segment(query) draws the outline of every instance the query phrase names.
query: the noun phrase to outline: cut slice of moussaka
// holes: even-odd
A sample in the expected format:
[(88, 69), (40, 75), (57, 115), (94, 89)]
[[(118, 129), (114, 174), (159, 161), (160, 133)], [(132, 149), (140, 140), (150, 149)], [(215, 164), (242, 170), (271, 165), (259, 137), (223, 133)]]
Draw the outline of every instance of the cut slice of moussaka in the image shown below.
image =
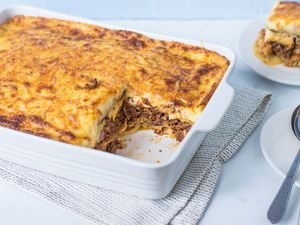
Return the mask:
[(119, 30), (112, 30), (97, 26), (75, 22), (47, 18), (23, 16), (15, 16), (0, 26), (0, 124), (3, 126), (48, 138), (78, 145), (112, 151), (123, 146), (120, 140), (124, 135), (140, 129), (154, 129), (156, 133), (170, 135), (181, 141), (206, 105), (217, 87), (229, 65), (229, 60), (215, 52), (203, 48), (175, 42), (156, 40), (134, 32)]
[(265, 29), (261, 30), (256, 41), (254, 45), (254, 51), (257, 57), (261, 59), (265, 64), (272, 65), (283, 64), (290, 67), (300, 67), (300, 2), (293, 2), (283, 1), (281, 2), (276, 2), (270, 15), (267, 20)]

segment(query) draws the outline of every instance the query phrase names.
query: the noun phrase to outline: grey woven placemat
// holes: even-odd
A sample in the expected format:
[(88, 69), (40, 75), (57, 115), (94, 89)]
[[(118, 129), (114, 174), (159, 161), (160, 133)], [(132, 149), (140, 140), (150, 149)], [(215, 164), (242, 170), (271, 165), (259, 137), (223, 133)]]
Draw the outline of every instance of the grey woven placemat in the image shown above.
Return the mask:
[(96, 224), (106, 225), (115, 225), (128, 224), (137, 225), (190, 224), (188, 225), (197, 224), (204, 212), (207, 205), (211, 198), (221, 170), (222, 164), (228, 160), (239, 148), (245, 140), (251, 133), (262, 119), (268, 107), (271, 97), (270, 93), (251, 89), (235, 87), (235, 95), (234, 100), (228, 111), (215, 131), (209, 133), (188, 167), (169, 196), (160, 200), (149, 200), (141, 199), (123, 194), (114, 192), (97, 187), (76, 182), (21, 166), (0, 159), (0, 177), (8, 182), (13, 183), (48, 200), (53, 203), (78, 215), (83, 217)]

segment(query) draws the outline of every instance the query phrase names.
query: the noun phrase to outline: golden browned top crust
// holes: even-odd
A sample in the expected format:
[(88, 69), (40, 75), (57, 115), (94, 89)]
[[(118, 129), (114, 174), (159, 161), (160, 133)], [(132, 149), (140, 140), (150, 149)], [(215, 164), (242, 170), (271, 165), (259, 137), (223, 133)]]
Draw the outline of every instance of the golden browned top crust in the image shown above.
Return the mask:
[(160, 108), (171, 114), (184, 120), (193, 122), (207, 103), (213, 91), (217, 87), (229, 64), (228, 60), (215, 52), (199, 47), (191, 46), (179, 43), (156, 40), (137, 33), (120, 30), (112, 30), (93, 25), (61, 20), (24, 16), (15, 16), (0, 26), (0, 124), (11, 128), (70, 143), (94, 147), (98, 133), (97, 127), (115, 100), (119, 98), (125, 89), (130, 96), (138, 98), (148, 98), (152, 105)]
[(274, 31), (282, 32), (286, 32), (295, 35), (300, 35), (300, 3), (296, 2), (277, 2), (275, 5), (267, 22), (267, 28)]

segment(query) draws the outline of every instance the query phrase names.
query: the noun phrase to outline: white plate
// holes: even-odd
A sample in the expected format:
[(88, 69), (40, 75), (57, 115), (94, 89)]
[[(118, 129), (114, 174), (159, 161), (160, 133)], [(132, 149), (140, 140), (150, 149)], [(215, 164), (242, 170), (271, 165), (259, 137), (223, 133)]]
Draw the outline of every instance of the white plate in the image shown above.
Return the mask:
[[(260, 141), (261, 146), (263, 154), (266, 159), (273, 169), (282, 176), (286, 176), (287, 173), (300, 146), (300, 142), (295, 136), (292, 130), (291, 125), (291, 118), (293, 111), (296, 107), (292, 107), (281, 111), (272, 116), (264, 125), (261, 132)], [(299, 171), (296, 180), (296, 186), (300, 187), (300, 173)]]
[(245, 63), (252, 69), (260, 75), (268, 79), (281, 83), (291, 85), (295, 85), (300, 86), (300, 68), (293, 68), (287, 67), (283, 65), (270, 66), (265, 64), (259, 59), (254, 55), (253, 49), (253, 45), (257, 37), (260, 30), (264, 28), (266, 20), (265, 17), (253, 21), (249, 24), (246, 27), (243, 31), (240, 37), (239, 43), (239, 47), (240, 53)]

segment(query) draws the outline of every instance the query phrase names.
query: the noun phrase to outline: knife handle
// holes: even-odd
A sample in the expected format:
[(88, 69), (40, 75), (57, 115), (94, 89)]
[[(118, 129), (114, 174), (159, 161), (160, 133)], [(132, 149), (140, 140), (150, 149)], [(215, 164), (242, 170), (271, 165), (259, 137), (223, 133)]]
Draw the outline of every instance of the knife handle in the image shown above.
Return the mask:
[(267, 216), (271, 223), (274, 224), (279, 222), (283, 216), (284, 213), (287, 206), (287, 205), (295, 179), (299, 167), (300, 161), (300, 150), (298, 150), (298, 152), (292, 164), (284, 181), (279, 190), (270, 207), (268, 211)]

